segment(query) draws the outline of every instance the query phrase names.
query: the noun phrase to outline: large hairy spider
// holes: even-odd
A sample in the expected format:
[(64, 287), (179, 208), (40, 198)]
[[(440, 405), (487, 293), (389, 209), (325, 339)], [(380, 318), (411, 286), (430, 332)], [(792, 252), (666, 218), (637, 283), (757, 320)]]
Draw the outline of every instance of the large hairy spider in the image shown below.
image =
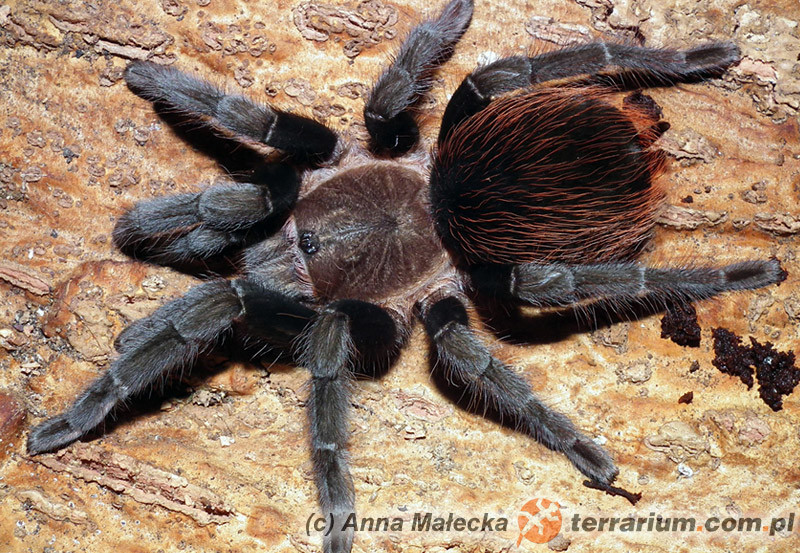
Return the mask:
[[(472, 18), (473, 0), (451, 0), (437, 18), (416, 25), (374, 87), (363, 111), (373, 153), (346, 142), (320, 123), (233, 95), (175, 69), (145, 62), (133, 62), (124, 75), (130, 88), (143, 97), (243, 139), (263, 143), (283, 152), (285, 157), (249, 182), (213, 186), (199, 193), (175, 195), (138, 203), (116, 223), (114, 242), (124, 250), (162, 264), (207, 261), (240, 250), (242, 270), (239, 278), (210, 280), (126, 328), (117, 339), (118, 358), (65, 412), (40, 424), (29, 434), (28, 451), (35, 454), (64, 447), (98, 426), (119, 403), (186, 367), (232, 332), (256, 345), (285, 347), (312, 374), (308, 410), (315, 478), (323, 511), (339, 522), (354, 510), (354, 489), (346, 457), (351, 383), (356, 367), (383, 362), (401, 347), (416, 316), (434, 345), (435, 370), (479, 404), (490, 405), (504, 418), (548, 448), (562, 453), (594, 484), (608, 489), (619, 471), (608, 453), (576, 428), (565, 415), (552, 411), (533, 394), (525, 380), (496, 358), (471, 329), (468, 309), (476, 296), (537, 305), (563, 305), (599, 299), (621, 304), (638, 300), (693, 301), (728, 291), (758, 288), (780, 281), (782, 272), (776, 260), (749, 260), (721, 267), (650, 268), (632, 261), (650, 235), (663, 194), (654, 183), (664, 162), (654, 143), (666, 128), (653, 101), (635, 92), (617, 108), (606, 86), (547, 86), (549, 82), (608, 71), (645, 83), (671, 84), (719, 74), (738, 60), (738, 49), (731, 43), (709, 43), (681, 51), (597, 42), (533, 56), (511, 56), (479, 67), (466, 77), (448, 102), (431, 156), (422, 156), (412, 108), (430, 85), (432, 73), (449, 58)], [(324, 551), (350, 551), (354, 532), (336, 528), (324, 538)], [(281, 226), (276, 235), (263, 235), (277, 220)]]

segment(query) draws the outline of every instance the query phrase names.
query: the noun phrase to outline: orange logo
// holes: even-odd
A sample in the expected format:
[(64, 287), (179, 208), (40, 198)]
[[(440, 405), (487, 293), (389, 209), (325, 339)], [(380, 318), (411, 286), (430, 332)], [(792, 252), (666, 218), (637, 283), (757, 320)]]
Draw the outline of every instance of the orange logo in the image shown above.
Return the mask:
[(559, 533), (562, 523), (562, 517), (559, 504), (544, 498), (536, 498), (527, 502), (521, 509), (518, 518), (520, 533), (517, 542), (518, 548), (524, 538), (534, 543), (547, 543)]

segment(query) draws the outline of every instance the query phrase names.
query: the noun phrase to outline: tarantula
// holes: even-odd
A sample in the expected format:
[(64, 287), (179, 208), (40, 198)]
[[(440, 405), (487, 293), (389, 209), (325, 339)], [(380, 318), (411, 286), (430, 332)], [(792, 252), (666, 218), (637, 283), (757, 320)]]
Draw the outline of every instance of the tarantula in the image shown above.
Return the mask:
[[(124, 74), (128, 86), (140, 96), (244, 140), (265, 144), (284, 153), (284, 158), (246, 183), (215, 185), (199, 193), (181, 194), (140, 202), (120, 218), (114, 230), (114, 242), (124, 250), (162, 264), (209, 260), (240, 250), (242, 277), (207, 281), (126, 328), (115, 342), (119, 355), (66, 411), (31, 430), (27, 451), (35, 454), (64, 447), (98, 426), (118, 404), (186, 366), (232, 331), (257, 344), (286, 347), (311, 374), (308, 411), (314, 472), (321, 508), (336, 521), (354, 511), (354, 488), (346, 457), (351, 383), (356, 365), (378, 363), (402, 346), (415, 317), (420, 319), (434, 347), (435, 371), (548, 448), (563, 453), (593, 484), (609, 487), (619, 472), (609, 454), (576, 428), (565, 415), (552, 411), (534, 395), (525, 380), (491, 354), (470, 326), (470, 299), (484, 294), (496, 299), (554, 307), (600, 299), (613, 302), (698, 300), (731, 290), (753, 289), (778, 282), (783, 277), (777, 260), (751, 260), (720, 267), (651, 268), (633, 261), (651, 232), (663, 194), (654, 182), (663, 165), (663, 154), (653, 145), (666, 128), (657, 105), (639, 92), (630, 94), (620, 107), (613, 105), (608, 86), (554, 86), (546, 83), (609, 71), (647, 83), (672, 84), (720, 74), (740, 57), (736, 45), (716, 41), (681, 51), (596, 42), (537, 55), (506, 57), (479, 67), (465, 77), (446, 105), (436, 145), (430, 155), (421, 155), (413, 107), (430, 86), (433, 72), (448, 59), (473, 18), (473, 0), (451, 0), (437, 17), (415, 26), (374, 86), (363, 110), (372, 152), (346, 142), (321, 123), (231, 94), (175, 69), (141, 61), (131, 63)], [(353, 531), (335, 528), (322, 540), (326, 552), (351, 550)], [(280, 231), (270, 236), (263, 231), (278, 220)]]

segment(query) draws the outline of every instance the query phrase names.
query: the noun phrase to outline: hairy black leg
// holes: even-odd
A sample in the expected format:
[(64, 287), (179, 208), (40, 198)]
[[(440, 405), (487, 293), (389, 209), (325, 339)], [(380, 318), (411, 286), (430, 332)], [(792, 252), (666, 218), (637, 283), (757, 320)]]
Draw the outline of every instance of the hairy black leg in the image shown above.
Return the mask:
[(308, 409), (311, 431), (312, 459), (321, 508), (327, 519), (333, 522), (333, 529), (323, 537), (323, 552), (328, 553), (350, 553), (353, 539), (353, 528), (341, 528), (349, 515), (354, 512), (354, 488), (347, 461), (346, 444), (349, 434), (347, 423), (350, 399), (352, 356), (361, 349), (390, 348), (394, 345), (397, 333), (393, 320), (383, 309), (369, 303), (353, 300), (341, 300), (324, 309), (303, 335), (301, 357), (302, 363), (310, 370), (312, 377)]
[(228, 94), (207, 82), (191, 76), (176, 69), (149, 62), (133, 61), (125, 70), (125, 80), (133, 91), (142, 97), (151, 101), (162, 103), (172, 109), (188, 115), (205, 117), (215, 126), (239, 136), (269, 145), (304, 160), (325, 161), (334, 154), (338, 140), (335, 133), (322, 124), (308, 118), (277, 110), (265, 104), (256, 103), (242, 95)]
[(162, 263), (178, 262), (205, 259), (244, 245), (248, 229), (274, 215), (283, 213), (293, 205), (297, 197), (300, 181), (297, 172), (288, 166), (278, 164), (270, 166), (264, 184), (238, 183), (212, 186), (201, 192), (166, 196), (138, 203), (118, 220), (113, 233), (114, 244), (121, 250), (130, 255)]
[(155, 384), (170, 374), (190, 367), (198, 354), (213, 347), (229, 330), (234, 322), (243, 320), (251, 332), (260, 337), (295, 337), (300, 334), (314, 315), (314, 311), (283, 295), (272, 291), (257, 282), (242, 279), (234, 281), (221, 280), (207, 283), (192, 289), (184, 296), (161, 307), (150, 316), (131, 325), (117, 345), (121, 353), (108, 369), (85, 390), (67, 411), (40, 424), (31, 431), (27, 446), (28, 452), (34, 454), (58, 449), (76, 440), (100, 424), (112, 409), (132, 395)]
[(431, 73), (449, 59), (457, 42), (469, 26), (473, 11), (473, 0), (450, 0), (438, 18), (421, 23), (412, 30), (402, 45), (392, 65), (384, 71), (375, 84), (364, 109), (365, 123), (376, 150), (385, 150), (395, 155), (403, 154), (416, 144), (418, 137), (417, 125), (408, 110), (431, 85)]
[(449, 101), (444, 114), (438, 140), (442, 142), (449, 132), (465, 119), (483, 109), (496, 97), (506, 92), (544, 82), (584, 75), (593, 75), (611, 68), (633, 73), (640, 85), (647, 86), (662, 84), (673, 84), (718, 75), (741, 58), (738, 47), (730, 42), (711, 42), (686, 50), (658, 49), (602, 42), (597, 42), (563, 49), (532, 57), (518, 56), (506, 57), (478, 68), (464, 79)]
[(641, 297), (657, 301), (692, 301), (708, 298), (727, 291), (754, 289), (781, 282), (786, 277), (777, 259), (744, 261), (716, 268), (704, 267), (651, 268), (637, 263), (629, 262), (577, 265), (531, 263), (514, 266), (488, 266), (475, 268), (472, 272), (473, 281), (479, 290), (496, 295), (512, 297), (537, 305), (570, 304), (584, 299), (601, 298), (624, 301)]
[(607, 485), (613, 481), (618, 471), (608, 453), (579, 431), (567, 417), (548, 408), (532, 392), (528, 384), (512, 370), (495, 358), (470, 330), (466, 309), (458, 298), (450, 296), (422, 308), (422, 317), (427, 332), (436, 347), (437, 363), (435, 370), (443, 370), (447, 380), (455, 385), (464, 387), (471, 400), (480, 405), (493, 407), (503, 419), (515, 424), (517, 428), (552, 450), (564, 453), (579, 471), (597, 483)]

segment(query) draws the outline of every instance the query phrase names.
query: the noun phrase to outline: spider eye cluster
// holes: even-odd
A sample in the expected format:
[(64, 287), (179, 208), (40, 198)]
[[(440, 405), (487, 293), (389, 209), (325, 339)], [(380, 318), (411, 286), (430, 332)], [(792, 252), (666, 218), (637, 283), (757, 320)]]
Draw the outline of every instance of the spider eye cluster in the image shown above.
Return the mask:
[(299, 241), (299, 246), (302, 251), (309, 255), (312, 255), (318, 252), (320, 248), (320, 244), (316, 234), (312, 231), (305, 230), (300, 232)]

